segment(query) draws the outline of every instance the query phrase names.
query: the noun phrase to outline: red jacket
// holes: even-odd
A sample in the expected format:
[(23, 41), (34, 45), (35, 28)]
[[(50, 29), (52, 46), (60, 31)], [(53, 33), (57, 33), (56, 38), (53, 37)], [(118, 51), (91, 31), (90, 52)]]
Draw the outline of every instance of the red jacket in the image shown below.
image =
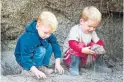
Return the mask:
[[(84, 43), (78, 42), (74, 40), (69, 40), (69, 47), (70, 47), (65, 54), (64, 58), (64, 62), (68, 67), (70, 65), (71, 61), (70, 55), (72, 54), (76, 56), (78, 56), (82, 58), (82, 62), (81, 60), (82, 64), (86, 64), (88, 54), (85, 54), (81, 52), (81, 49), (84, 47), (86, 47), (90, 46), (90, 47), (94, 45), (94, 44), (98, 44), (102, 46), (104, 46), (104, 44), (102, 40), (100, 40), (96, 43), (92, 42), (89, 43), (88, 46), (85, 45)], [(95, 60), (99, 57), (98, 56), (97, 54), (94, 54), (92, 55)]]

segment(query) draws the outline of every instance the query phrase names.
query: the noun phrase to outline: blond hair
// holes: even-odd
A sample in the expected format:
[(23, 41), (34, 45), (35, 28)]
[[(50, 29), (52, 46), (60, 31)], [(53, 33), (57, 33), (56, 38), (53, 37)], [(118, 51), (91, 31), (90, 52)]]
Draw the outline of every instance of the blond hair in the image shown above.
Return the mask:
[(102, 16), (100, 12), (97, 8), (93, 6), (88, 6), (90, 7), (85, 7), (82, 12), (80, 18), (81, 20), (81, 18), (85, 21), (90, 20), (88, 19), (93, 20), (101, 21), (101, 16)]
[(46, 24), (50, 26), (54, 32), (57, 28), (58, 22), (55, 15), (51, 12), (47, 11), (43, 11), (40, 15), (38, 19), (39, 20), (40, 20), (42, 24)]

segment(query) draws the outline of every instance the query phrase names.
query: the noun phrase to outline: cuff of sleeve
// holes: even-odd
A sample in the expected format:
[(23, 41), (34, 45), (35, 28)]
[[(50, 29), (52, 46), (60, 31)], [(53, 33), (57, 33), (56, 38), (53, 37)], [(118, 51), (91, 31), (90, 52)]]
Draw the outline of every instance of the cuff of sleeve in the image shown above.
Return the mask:
[(58, 57), (54, 57), (56, 58), (54, 59), (61, 58), (61, 56), (56, 56)]
[(32, 66), (33, 65), (28, 65), (30, 66), (23, 66), (23, 69), (29, 71)]
[(95, 44), (98, 44), (102, 46), (104, 46), (104, 42), (101, 40), (100, 40)]

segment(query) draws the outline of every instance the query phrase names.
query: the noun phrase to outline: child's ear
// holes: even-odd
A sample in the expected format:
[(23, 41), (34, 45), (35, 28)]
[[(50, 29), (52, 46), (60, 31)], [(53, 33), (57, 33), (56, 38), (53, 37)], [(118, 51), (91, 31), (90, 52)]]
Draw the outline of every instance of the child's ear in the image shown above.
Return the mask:
[(36, 30), (39, 26), (40, 28), (41, 23), (40, 20), (37, 20), (37, 23)]
[(82, 23), (83, 25), (84, 21), (81, 17), (80, 22), (81, 25)]

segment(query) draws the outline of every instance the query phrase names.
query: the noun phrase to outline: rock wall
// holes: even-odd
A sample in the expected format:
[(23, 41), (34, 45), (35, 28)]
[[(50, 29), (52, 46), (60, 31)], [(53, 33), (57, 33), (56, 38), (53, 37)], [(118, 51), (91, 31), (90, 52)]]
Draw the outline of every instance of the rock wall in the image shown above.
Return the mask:
[[(38, 17), (38, 16), (42, 10), (49, 10), (55, 13), (58, 18), (59, 21), (63, 20), (67, 21), (68, 20), (75, 23), (79, 23), (78, 22), (79, 15), (81, 11), (85, 6), (89, 6), (92, 5), (97, 7), (102, 13), (106, 13), (111, 11), (112, 12), (123, 12), (123, 5), (122, 0), (89, 0), (56, 0), (23, 0), (3, 0), (2, 3), (2, 8), (1, 12), (2, 16), (1, 15), (2, 21), (1, 20), (2, 32), (2, 41), (3, 39), (5, 40), (7, 39), (11, 40), (15, 39), (22, 33), (24, 29), (24, 25), (30, 20)], [(63, 16), (65, 19), (61, 19), (62, 17)], [(68, 27), (66, 24), (64, 27)], [(60, 19), (59, 18), (60, 17)]]

